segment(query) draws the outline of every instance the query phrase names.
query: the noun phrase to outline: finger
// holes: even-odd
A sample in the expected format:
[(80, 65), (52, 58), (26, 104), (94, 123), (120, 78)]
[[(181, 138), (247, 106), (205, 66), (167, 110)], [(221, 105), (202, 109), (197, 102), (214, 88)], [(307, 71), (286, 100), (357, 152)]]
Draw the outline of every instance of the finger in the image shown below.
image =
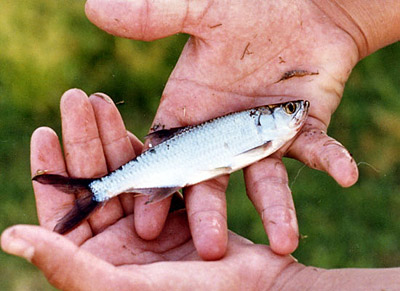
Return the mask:
[(246, 189), (249, 197), (262, 219), (264, 227), (269, 239), (271, 248), (275, 253), (283, 255), (292, 253), (297, 248), (299, 235), (298, 230), (297, 220), (292, 197), (291, 192), (288, 186), (288, 176), (284, 165), (281, 160), (275, 157), (269, 157), (254, 164), (244, 169), (244, 175), (246, 183)]
[[(32, 134), (31, 141), (31, 170), (32, 176), (45, 172), (67, 176), (65, 166), (64, 159), (58, 138), (55, 132), (49, 128), (43, 127), (38, 129)], [(52, 230), (56, 224), (57, 220), (61, 218), (60, 213), (61, 207), (72, 204), (75, 196), (67, 195), (59, 190), (50, 185), (46, 185), (33, 181), (33, 186), (35, 195), (38, 217), (40, 225), (48, 229)]]
[(10, 228), (4, 231), (1, 237), (1, 245), (4, 251), (24, 258), (31, 262), (41, 270), (52, 285), (61, 290), (102, 290), (105, 288), (112, 290), (121, 290), (130, 286), (145, 287), (143, 281), (144, 275), (140, 276), (137, 272), (132, 272), (128, 274), (121, 272), (116, 268), (110, 264), (85, 251), (80, 249), (73, 243), (64, 237), (60, 235), (37, 226), (18, 225)]
[[(148, 240), (152, 240), (158, 237), (162, 230), (169, 211), (172, 197), (162, 200), (156, 203), (146, 204), (148, 200), (148, 196), (137, 196), (134, 201), (134, 211), (133, 209), (135, 227), (137, 234), (142, 238)], [(143, 145), (141, 143), (133, 134), (129, 133), (130, 139), (132, 143), (135, 147), (143, 149)]]
[(135, 157), (135, 152), (127, 132), (121, 116), (111, 98), (104, 94), (97, 93), (90, 96), (89, 100), (94, 110), (96, 121), (100, 136), (109, 171), (113, 171), (122, 165), (126, 163)]
[[(65, 158), (69, 175), (73, 177), (86, 178), (100, 177), (107, 174), (107, 167), (102, 145), (99, 134), (93, 109), (86, 94), (79, 90), (74, 89), (66, 92), (61, 99), (61, 111), (63, 139)], [(91, 231), (95, 234), (101, 231), (107, 225), (114, 223), (117, 219), (121, 217), (122, 209), (119, 203), (118, 199), (112, 199), (103, 206), (99, 208), (93, 213), (89, 219), (91, 229), (86, 230)], [(87, 223), (83, 223), (82, 227), (88, 227)]]
[(144, 204), (148, 201), (148, 197), (144, 196), (135, 197), (134, 212), (135, 228), (139, 236), (144, 239), (149, 240), (155, 239), (161, 232), (168, 214), (171, 200), (171, 197), (155, 203), (149, 204)]
[[(146, 203), (148, 200), (148, 196), (139, 196), (135, 197), (134, 204), (134, 211), (133, 209), (135, 227), (137, 234), (142, 238), (146, 240), (152, 240), (158, 237), (162, 230), (166, 219), (168, 215), (171, 203), (172, 196), (155, 203), (147, 204)], [(137, 145), (137, 139), (131, 136), (131, 141)]]
[(143, 148), (143, 144), (135, 135), (128, 131), (128, 133), (127, 131), (128, 137), (133, 147), (136, 154), (140, 154), (142, 152)]
[(201, 258), (205, 260), (216, 260), (221, 258), (226, 252), (228, 239), (227, 222), (227, 215), (225, 193), (229, 180), (229, 176), (223, 176), (218, 178), (200, 183), (185, 189), (185, 199), (191, 232), (196, 249)]
[[(96, 93), (89, 98), (95, 113), (96, 121), (100, 136), (109, 171), (113, 171), (122, 165), (132, 160), (135, 156), (135, 152), (127, 132), (121, 116), (113, 102), (106, 94)], [(127, 199), (127, 205), (124, 204), (125, 198), (119, 197), (123, 211), (118, 211), (121, 218), (123, 213), (128, 214), (131, 212), (131, 203)], [(117, 214), (117, 209), (114, 209), (115, 214)], [(103, 223), (103, 227), (109, 226)], [(127, 195), (134, 196), (131, 194), (127, 194)]]
[[(128, 215), (134, 213), (135, 197), (130, 193), (122, 193), (122, 194), (118, 196), (123, 206), (124, 211), (125, 215)], [(135, 153), (138, 154), (142, 152), (143, 145), (141, 141), (134, 135), (130, 132), (127, 132), (128, 136), (129, 139), (131, 143)]]
[(102, 29), (114, 35), (141, 40), (147, 41), (161, 38), (181, 32), (187, 32), (189, 28), (198, 24), (209, 6), (208, 1), (194, 1), (178, 0), (164, 1), (160, 0), (152, 1), (142, 0), (132, 1), (88, 0), (86, 3), (86, 13), (89, 20)]
[(289, 156), (297, 159), (312, 168), (324, 171), (334, 178), (341, 186), (346, 187), (352, 186), (358, 180), (358, 169), (354, 160), (350, 154), (342, 144), (327, 135), (320, 123), (315, 120), (309, 118), (310, 120), (302, 130), (300, 135), (295, 140), (291, 146), (287, 154)]

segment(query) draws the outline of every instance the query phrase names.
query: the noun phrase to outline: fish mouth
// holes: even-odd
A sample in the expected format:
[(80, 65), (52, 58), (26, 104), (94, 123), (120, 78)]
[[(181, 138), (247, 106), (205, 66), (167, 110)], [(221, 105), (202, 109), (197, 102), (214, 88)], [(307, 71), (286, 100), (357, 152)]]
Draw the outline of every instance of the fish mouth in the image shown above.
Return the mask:
[(304, 100), (306, 101), (301, 102), (301, 107), (297, 112), (294, 117), (295, 121), (295, 125), (297, 126), (301, 125), (304, 121), (307, 115), (308, 115), (309, 105), (310, 107), (310, 103), (308, 100)]

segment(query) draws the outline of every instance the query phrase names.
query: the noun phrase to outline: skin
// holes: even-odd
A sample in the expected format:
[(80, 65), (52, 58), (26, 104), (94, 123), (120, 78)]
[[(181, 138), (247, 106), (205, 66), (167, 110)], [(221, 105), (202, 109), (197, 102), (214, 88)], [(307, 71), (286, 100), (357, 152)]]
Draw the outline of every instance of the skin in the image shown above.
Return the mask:
[[(306, 98), (311, 104), (309, 117), (303, 129), (291, 145), (284, 148), (274, 155), (250, 166), (244, 170), (247, 193), (261, 217), (273, 251), (278, 254), (289, 254), (297, 248), (299, 235), (295, 209), (288, 183), (288, 176), (281, 159), (285, 155), (296, 159), (315, 169), (325, 171), (344, 187), (352, 186), (358, 179), (357, 165), (347, 150), (337, 141), (330, 137), (326, 133), (331, 116), (339, 104), (345, 83), (352, 69), (360, 58), (358, 45), (351, 36), (328, 17), (325, 12), (311, 1), (235, 1), (231, 3), (223, 1), (130, 1), (88, 0), (86, 6), (86, 12), (89, 19), (103, 30), (118, 36), (149, 41), (180, 32), (192, 35), (186, 45), (179, 60), (166, 85), (154, 122), (168, 128), (195, 124), (226, 113), (266, 104)], [(202, 258), (210, 260), (220, 258), (226, 253), (228, 233), (227, 228), (225, 191), (229, 180), (226, 176), (190, 187), (184, 191), (189, 223), (195, 246)], [(147, 198), (139, 198), (134, 201), (135, 228), (140, 237), (153, 240), (160, 234), (168, 212), (170, 199), (154, 205), (143, 205)]]
[[(134, 205), (128, 197), (118, 197), (77, 228), (64, 236), (51, 231), (60, 216), (69, 210), (64, 207), (74, 198), (64, 193), (59, 193), (50, 185), (44, 185), (34, 182), (34, 187), (40, 226), (18, 225), (5, 230), (1, 237), (1, 246), (4, 251), (25, 258), (41, 270), (52, 285), (62, 290), (203, 290), (345, 290), (398, 289), (400, 269), (368, 269), (326, 270), (302, 265), (289, 255), (276, 255), (267, 245), (257, 245), (229, 231), (226, 255), (218, 261), (203, 261), (199, 255), (192, 238), (186, 211), (179, 210), (169, 214), (161, 234), (154, 241), (143, 240), (135, 230)], [(42, 169), (65, 175), (67, 170), (72, 176), (76, 173), (91, 177), (118, 166), (134, 156), (143, 147), (136, 138), (125, 130), (122, 120), (114, 104), (105, 95), (88, 97), (80, 90), (70, 90), (64, 94), (61, 103), (64, 157), (56, 133), (51, 129), (44, 127), (38, 129), (33, 133), (31, 141), (31, 155), (32, 175)]]

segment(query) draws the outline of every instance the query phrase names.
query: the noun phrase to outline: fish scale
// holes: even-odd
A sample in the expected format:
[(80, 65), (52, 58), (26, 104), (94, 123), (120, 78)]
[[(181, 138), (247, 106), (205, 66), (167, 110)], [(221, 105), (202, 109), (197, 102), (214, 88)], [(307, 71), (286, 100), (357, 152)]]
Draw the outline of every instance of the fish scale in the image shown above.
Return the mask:
[[(162, 143), (151, 148), (134, 160), (130, 162), (120, 169), (100, 180), (95, 180), (89, 186), (95, 194), (97, 201), (104, 201), (123, 192), (140, 192), (144, 189), (163, 188), (181, 188), (217, 176), (230, 173), (235, 170), (246, 166), (268, 155), (274, 151), (295, 134), (296, 130), (290, 129), (290, 134), (286, 134), (288, 121), (283, 122), (286, 127), (277, 128), (278, 122), (275, 115), (282, 114), (278, 106), (273, 110), (269, 107), (258, 108), (230, 114), (186, 129)], [(248, 157), (239, 165), (234, 164), (236, 157), (259, 147), (269, 142), (275, 143), (269, 151), (265, 151), (262, 155)], [(274, 141), (278, 136), (277, 130), (287, 138)], [(259, 124), (259, 118), (263, 118), (263, 124)]]

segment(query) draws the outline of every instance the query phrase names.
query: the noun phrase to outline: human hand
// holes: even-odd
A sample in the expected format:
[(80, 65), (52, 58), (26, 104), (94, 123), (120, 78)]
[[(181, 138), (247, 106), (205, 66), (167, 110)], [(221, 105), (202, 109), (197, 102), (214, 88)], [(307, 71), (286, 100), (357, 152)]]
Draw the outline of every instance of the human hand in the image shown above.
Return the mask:
[[(63, 290), (107, 290), (186, 289), (262, 289), (268, 288), (283, 269), (293, 262), (293, 258), (274, 255), (267, 246), (255, 245), (249, 241), (232, 233), (229, 234), (226, 256), (221, 261), (209, 262), (201, 261), (192, 241), (185, 211), (177, 211), (170, 214), (160, 235), (155, 240), (147, 241), (140, 238), (135, 231), (132, 194), (122, 194), (95, 211), (91, 217), (63, 237), (51, 231), (59, 218), (69, 211), (73, 203), (74, 195), (63, 193), (52, 186), (33, 182), (40, 226), (15, 226), (3, 233), (1, 243), (4, 251), (26, 258), (41, 269), (52, 285)], [(34, 132), (31, 142), (31, 164), (32, 176), (39, 171), (78, 177), (95, 177), (103, 175), (131, 159), (141, 150), (141, 143), (132, 135), (128, 135), (118, 111), (110, 99), (104, 95), (94, 95), (89, 98), (80, 90), (70, 90), (64, 94), (61, 104), (64, 157), (56, 134), (50, 128), (39, 128)]]
[[(234, 1), (123, 1), (87, 0), (86, 11), (89, 19), (99, 27), (115, 35), (136, 39), (151, 40), (182, 32), (190, 34), (190, 38), (165, 88), (154, 124), (174, 127), (197, 123), (226, 113), (260, 105), (296, 99), (308, 99), (311, 104), (308, 121), (293, 143), (272, 156), (250, 166), (244, 170), (248, 196), (254, 204), (261, 217), (273, 251), (280, 254), (289, 254), (297, 248), (299, 232), (286, 170), (281, 160), (283, 155), (298, 159), (310, 167), (325, 171), (344, 187), (351, 186), (359, 177), (356, 164), (346, 149), (326, 133), (331, 116), (339, 104), (345, 83), (352, 69), (359, 59), (359, 46), (348, 32), (341, 28), (312, 1)], [(225, 192), (229, 177), (225, 176), (190, 187), (185, 190), (185, 198), (190, 228), (196, 248), (203, 259), (218, 259), (225, 253), (227, 242), (227, 229)], [(169, 199), (154, 205), (144, 205), (145, 199), (138, 198), (135, 203), (135, 228), (142, 238), (153, 239), (160, 233), (169, 207)]]
[(280, 256), (273, 253), (268, 246), (255, 244), (233, 233), (229, 233), (227, 251), (225, 257), (218, 261), (201, 261), (190, 237), (186, 213), (176, 212), (168, 216), (166, 225), (158, 239), (152, 242), (141, 240), (133, 230), (133, 215), (125, 217), (100, 233), (77, 246), (65, 237), (39, 226), (20, 225), (12, 227), (4, 231), (1, 237), (1, 245), (4, 251), (24, 258), (39, 267), (51, 284), (62, 290), (272, 290), (398, 290), (400, 268), (376, 269), (339, 269), (327, 270), (305, 266), (296, 262), (291, 256)]
[(255, 244), (233, 233), (229, 233), (227, 253), (220, 261), (201, 261), (193, 244), (188, 226), (186, 213), (179, 211), (169, 215), (164, 229), (156, 240), (146, 241), (138, 237), (134, 230), (133, 215), (126, 216), (100, 233), (77, 245), (63, 236), (39, 226), (18, 225), (6, 230), (1, 236), (1, 244), (4, 251), (24, 258), (31, 262), (41, 270), (52, 285), (61, 290), (220, 290), (269, 290), (283, 271), (289, 268), (300, 270), (305, 267), (295, 262), (291, 256), (280, 256), (273, 253), (268, 246)]
[[(233, 233), (228, 233), (227, 253), (221, 260), (208, 262), (201, 260), (191, 237), (186, 211), (180, 210), (169, 214), (164, 227), (157, 239), (150, 241), (141, 239), (135, 230), (134, 207), (131, 194), (122, 194), (112, 199), (103, 207), (96, 210), (90, 218), (64, 236), (51, 231), (59, 218), (69, 211), (74, 199), (73, 195), (62, 192), (51, 186), (33, 182), (40, 226), (18, 225), (5, 230), (1, 236), (1, 246), (4, 251), (25, 258), (37, 266), (54, 286), (63, 290), (157, 290), (161, 289), (176, 290), (196, 289), (239, 290), (316, 290), (397, 289), (400, 268), (378, 269), (350, 269), (324, 270), (299, 264), (290, 256), (275, 255), (268, 246), (255, 244)], [(65, 160), (56, 134), (50, 128), (40, 128), (33, 133), (31, 144), (31, 156), (32, 174), (45, 170), (53, 173), (83, 177), (96, 177), (123, 164), (141, 150), (142, 144), (132, 135), (127, 133), (120, 116), (111, 100), (106, 95), (93, 95), (88, 99), (84, 93), (78, 90), (70, 90), (64, 94), (61, 104), (64, 152)]]

